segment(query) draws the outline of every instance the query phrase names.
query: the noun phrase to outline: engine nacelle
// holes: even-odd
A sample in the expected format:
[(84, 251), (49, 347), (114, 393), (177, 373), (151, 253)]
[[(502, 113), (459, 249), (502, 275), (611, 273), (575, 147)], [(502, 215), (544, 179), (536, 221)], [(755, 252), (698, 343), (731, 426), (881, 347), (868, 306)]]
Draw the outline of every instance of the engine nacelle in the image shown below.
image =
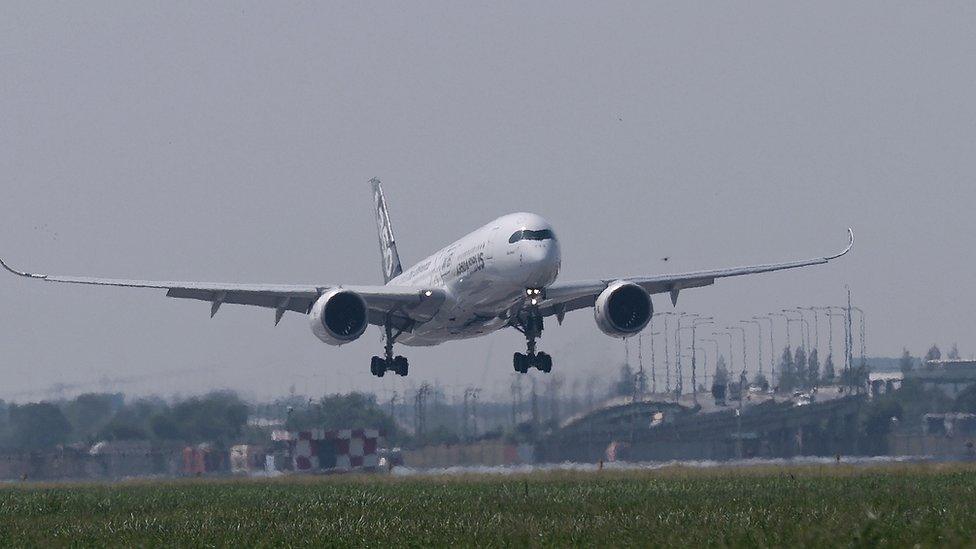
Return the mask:
[(365, 300), (357, 293), (339, 288), (335, 288), (321, 295), (313, 305), (309, 315), (313, 334), (327, 344), (338, 346), (356, 340), (364, 333), (368, 325), (368, 309)]
[(624, 338), (638, 333), (646, 327), (653, 315), (653, 307), (648, 292), (639, 285), (629, 282), (619, 280), (610, 284), (597, 298), (594, 309), (595, 320), (600, 330), (608, 336)]

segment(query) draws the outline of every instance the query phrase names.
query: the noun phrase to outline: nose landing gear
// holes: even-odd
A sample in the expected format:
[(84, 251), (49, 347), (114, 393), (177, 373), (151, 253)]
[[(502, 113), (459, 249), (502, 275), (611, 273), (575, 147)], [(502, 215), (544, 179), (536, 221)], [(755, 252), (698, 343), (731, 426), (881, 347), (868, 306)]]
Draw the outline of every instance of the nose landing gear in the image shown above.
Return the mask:
[(400, 356), (393, 356), (393, 344), (399, 333), (393, 335), (391, 325), (387, 323), (386, 328), (385, 357), (373, 356), (371, 360), (370, 370), (373, 375), (379, 377), (383, 377), (387, 371), (391, 371), (400, 376), (407, 376), (409, 367), (407, 358)]
[(534, 312), (526, 317), (524, 321), (514, 326), (525, 335), (527, 343), (527, 353), (514, 353), (513, 363), (515, 371), (521, 373), (526, 373), (528, 369), (533, 367), (545, 373), (549, 373), (552, 368), (552, 359), (550, 355), (544, 352), (536, 352), (536, 339), (541, 336), (543, 329), (543, 318), (538, 313)]

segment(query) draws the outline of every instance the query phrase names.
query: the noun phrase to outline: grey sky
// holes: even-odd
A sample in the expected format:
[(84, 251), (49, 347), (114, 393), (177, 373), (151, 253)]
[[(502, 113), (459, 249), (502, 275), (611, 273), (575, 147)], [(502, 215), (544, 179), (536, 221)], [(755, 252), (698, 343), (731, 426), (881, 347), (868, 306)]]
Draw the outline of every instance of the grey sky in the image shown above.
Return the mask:
[[(784, 306), (840, 303), (846, 282), (869, 317), (868, 352), (889, 355), (955, 341), (969, 355), (975, 291), (971, 245), (976, 199), (976, 7), (970, 3), (686, 3), (557, 3), (528, 4), (396, 3), (3, 3), (0, 12), (0, 254), (18, 267), (62, 274), (215, 281), (377, 283), (382, 281), (367, 179), (383, 178), (402, 258), (408, 264), (499, 214), (527, 209), (549, 217), (563, 241), (563, 279), (687, 270), (814, 256), (842, 249), (849, 223), (859, 239), (852, 255), (830, 266), (729, 280), (681, 295), (679, 309), (718, 315), (725, 323)], [(402, 390), (427, 378), (452, 387), (474, 382), (499, 391), (511, 377), (511, 353), (524, 345), (517, 332), (427, 349), (402, 349), (412, 361), (409, 380), (372, 379), (368, 359), (381, 349), (378, 330), (341, 349), (323, 345), (311, 335), (306, 318), (290, 313), (275, 329), (272, 310), (227, 306), (211, 321), (207, 304), (166, 299), (162, 292), (50, 285), (3, 277), (0, 281), (0, 398), (61, 383), (138, 392), (193, 392), (224, 386), (263, 397), (288, 391)], [(602, 357), (623, 358), (623, 344), (601, 335), (584, 310), (548, 327), (540, 345), (554, 355), (555, 369), (571, 376), (594, 370)], [(671, 309), (666, 296), (656, 297), (657, 311)]]

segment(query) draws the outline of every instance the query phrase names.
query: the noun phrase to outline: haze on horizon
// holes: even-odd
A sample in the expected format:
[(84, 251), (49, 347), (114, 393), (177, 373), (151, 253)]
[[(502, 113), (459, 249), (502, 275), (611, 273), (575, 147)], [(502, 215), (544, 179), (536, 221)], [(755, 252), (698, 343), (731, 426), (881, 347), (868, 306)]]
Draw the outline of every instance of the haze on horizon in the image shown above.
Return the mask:
[[(382, 281), (367, 179), (383, 179), (402, 260), (408, 265), (500, 214), (527, 209), (553, 222), (563, 249), (562, 279), (671, 272), (810, 257), (841, 250), (850, 224), (858, 240), (851, 255), (826, 266), (726, 280), (681, 294), (677, 309), (718, 316), (724, 324), (787, 306), (842, 304), (847, 283), (868, 319), (868, 354), (893, 356), (957, 342), (965, 357), (976, 350), (970, 337), (976, 291), (968, 236), (976, 230), (976, 73), (976, 7), (968, 3), (759, 3), (726, 4), (566, 2), (476, 5), (451, 3), (274, 5), (261, 3), (166, 4), (8, 2), (0, 10), (0, 257), (34, 272), (114, 277), (241, 282), (376, 284)], [(290, 312), (275, 329), (272, 311), (228, 305), (211, 321), (207, 304), (167, 299), (161, 291), (41, 285), (0, 273), (0, 398), (39, 398), (52, 384), (159, 394), (190, 393), (225, 387), (262, 398), (285, 394), (291, 386), (306, 394), (362, 389), (384, 394), (434, 380), (446, 387), (481, 386), (504, 393), (512, 377), (511, 354), (525, 345), (516, 331), (430, 348), (397, 348), (411, 360), (407, 380), (371, 377), (368, 358), (382, 349), (378, 329), (339, 349), (314, 339), (305, 317)], [(616, 376), (625, 345), (600, 334), (589, 311), (577, 311), (560, 327), (550, 321), (539, 347), (554, 356), (554, 374)], [(667, 296), (654, 296), (656, 311), (672, 310)]]

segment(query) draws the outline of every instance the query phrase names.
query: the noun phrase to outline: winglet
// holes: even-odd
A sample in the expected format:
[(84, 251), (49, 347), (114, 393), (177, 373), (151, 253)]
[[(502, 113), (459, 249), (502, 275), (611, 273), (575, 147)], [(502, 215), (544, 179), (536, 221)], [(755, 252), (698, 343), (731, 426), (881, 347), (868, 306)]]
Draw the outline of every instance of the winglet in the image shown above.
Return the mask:
[(0, 258), (0, 265), (6, 270), (16, 275), (23, 277), (43, 279), (47, 278), (47, 275), (29, 273), (16, 270), (11, 267)]
[(830, 260), (838, 258), (843, 256), (847, 254), (853, 247), (855, 238), (854, 236), (853, 229), (849, 227), (848, 229), (849, 237), (849, 242), (846, 248), (841, 252), (832, 256), (828, 256), (823, 259)]

